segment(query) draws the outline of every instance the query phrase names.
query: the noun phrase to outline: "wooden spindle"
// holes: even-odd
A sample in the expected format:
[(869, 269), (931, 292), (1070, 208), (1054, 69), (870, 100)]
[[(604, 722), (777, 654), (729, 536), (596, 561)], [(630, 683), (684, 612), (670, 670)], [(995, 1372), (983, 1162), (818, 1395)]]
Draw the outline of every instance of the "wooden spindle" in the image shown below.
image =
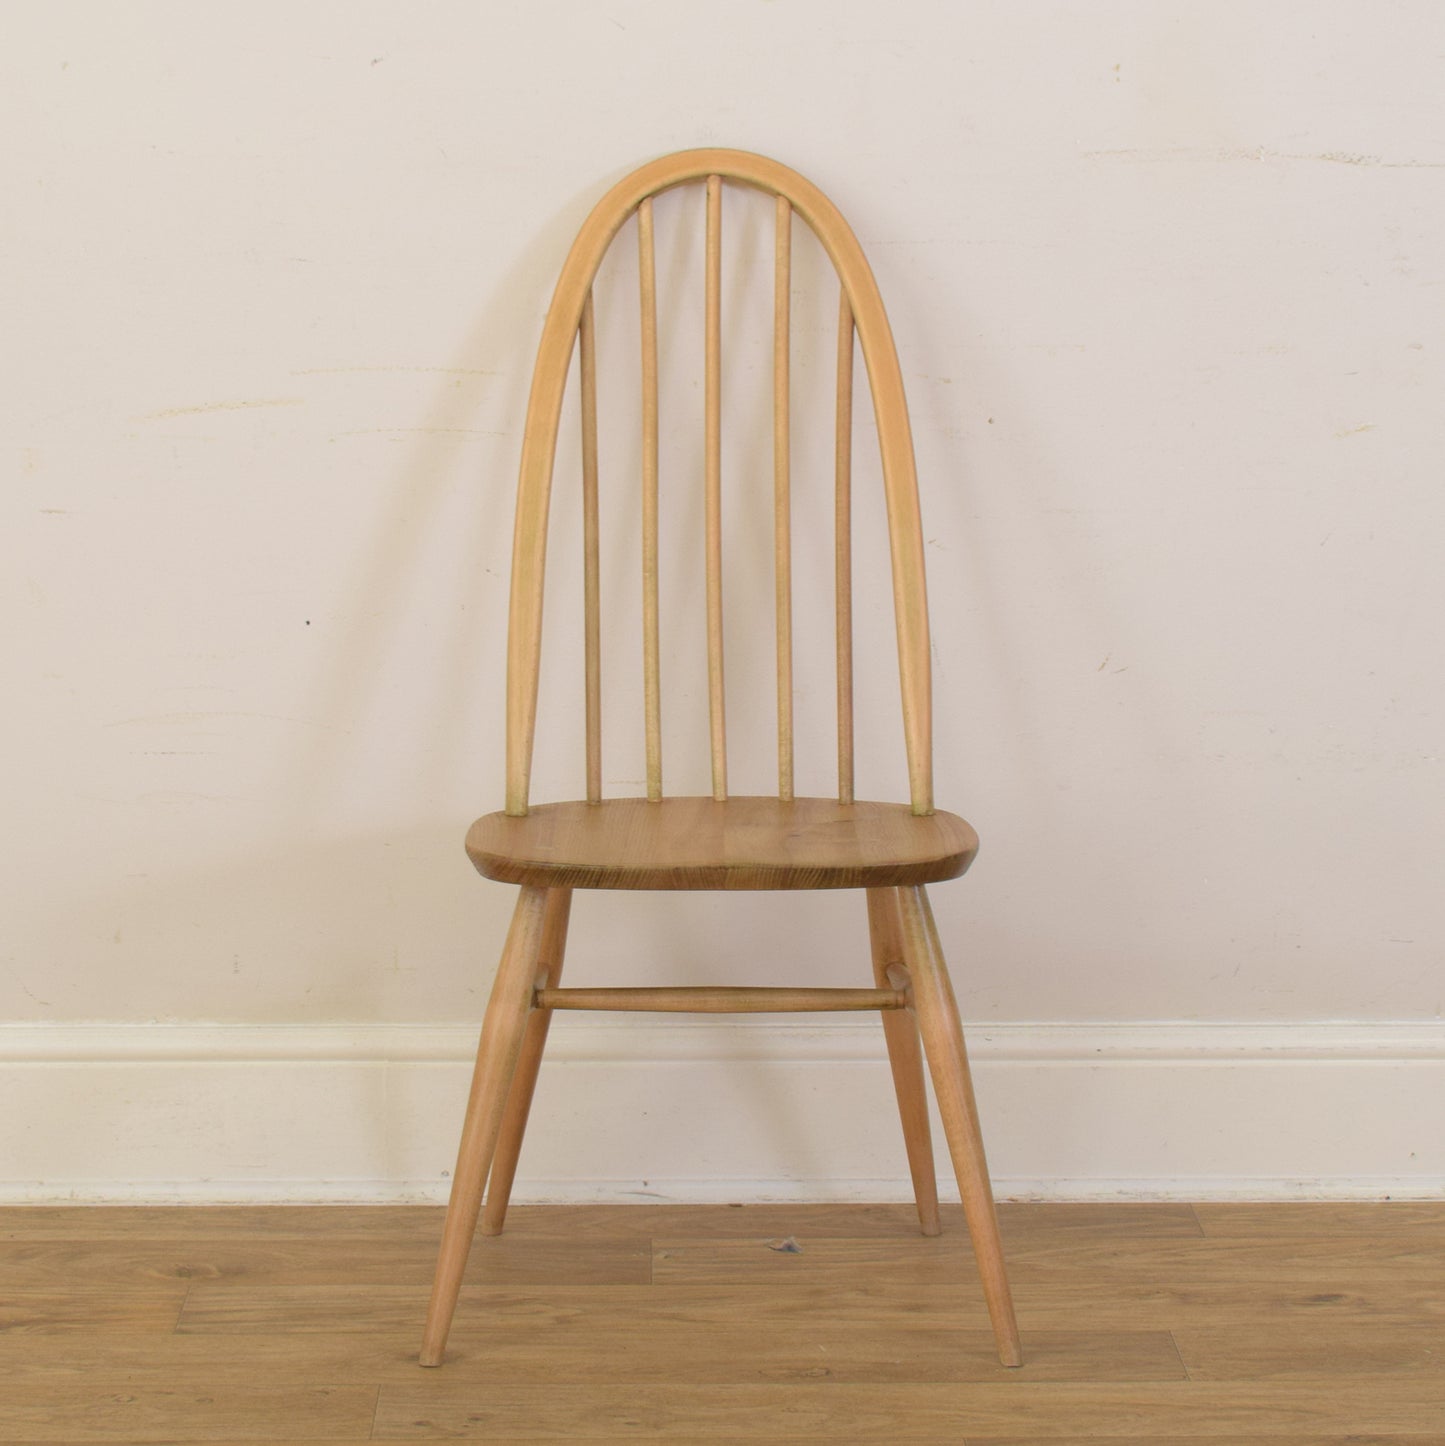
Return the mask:
[(775, 212), (775, 290), (773, 379), (774, 383), (773, 412), (775, 532), (775, 606), (777, 638), (778, 773), (780, 800), (792, 800), (794, 793), (791, 562), (790, 451), (790, 333), (792, 208), (786, 197), (777, 196)]
[(580, 351), (583, 491), (586, 769), (587, 801), (594, 804), (601, 801), (601, 737), (598, 481), (596, 371), (593, 296), (589, 288), (582, 312), (578, 333)]
[(957, 1180), (1001, 1362), (1005, 1367), (1018, 1367), (1023, 1359), (959, 1011), (924, 885), (899, 888), (898, 895), (905, 966), (911, 979), (913, 1003)]
[(654, 236), (652, 201), (650, 197), (639, 203), (638, 218), (642, 354), (642, 526), (644, 689), (647, 797), (654, 802), (662, 799), (660, 702), (658, 502), (659, 445), (658, 354)]
[(720, 410), (721, 197), (722, 183), (719, 175), (709, 175), (706, 182), (705, 443), (707, 635), (713, 796), (718, 802), (727, 798), (727, 775), (723, 663)]
[(837, 362), (837, 382), (835, 544), (836, 647), (836, 681), (838, 724), (838, 794), (840, 803), (851, 804), (854, 800), (854, 757), (851, 557), (851, 463), (854, 326), (852, 310), (846, 290), (840, 287)]
[(880, 1010), (901, 1012), (907, 1005), (907, 993), (892, 986), (879, 988), (813, 988), (684, 986), (675, 987), (569, 988), (538, 987), (532, 1000), (539, 1010), (566, 1010), (709, 1013), (782, 1013)]

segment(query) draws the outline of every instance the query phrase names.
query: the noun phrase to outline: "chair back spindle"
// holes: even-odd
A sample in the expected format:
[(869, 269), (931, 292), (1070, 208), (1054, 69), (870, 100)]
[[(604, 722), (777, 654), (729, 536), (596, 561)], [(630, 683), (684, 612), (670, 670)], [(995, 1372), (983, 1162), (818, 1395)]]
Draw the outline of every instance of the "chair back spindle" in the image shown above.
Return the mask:
[(838, 794), (840, 803), (851, 804), (854, 800), (853, 660), (852, 655), (852, 559), (851, 480), (854, 325), (846, 290), (841, 287), (837, 337), (836, 443), (835, 448), (835, 539), (836, 677), (838, 748)]
[(578, 345), (580, 356), (582, 447), (584, 577), (584, 615), (586, 775), (587, 801), (601, 802), (601, 712), (598, 469), (594, 299), (589, 288), (579, 324)]
[(775, 301), (774, 305), (773, 412), (775, 536), (775, 601), (777, 640), (777, 715), (779, 798), (785, 801), (794, 797), (793, 740), (790, 458), (790, 321), (791, 299), (791, 231), (792, 209), (787, 197), (777, 196), (775, 208)]
[(638, 205), (639, 278), (641, 302), (642, 406), (642, 536), (645, 748), (647, 797), (651, 802), (662, 800), (660, 689), (658, 503), (659, 434), (658, 357), (655, 256), (652, 199), (647, 196)]
[(719, 175), (709, 175), (706, 184), (705, 408), (705, 506), (708, 679), (713, 797), (720, 802), (727, 798), (727, 770), (723, 641), (721, 468), (721, 215), (722, 183)]
[(790, 448), (792, 229), (795, 214), (813, 230), (840, 279), (837, 360), (834, 518), (838, 798), (845, 805), (854, 800), (851, 498), (854, 349), (862, 349), (878, 433), (886, 503), (911, 808), (916, 815), (932, 814), (930, 690), (927, 610), (914, 457), (901, 376), (888, 321), (870, 268), (850, 228), (830, 201), (803, 177), (778, 163), (743, 152), (710, 149), (667, 155), (622, 179), (596, 206), (573, 244), (547, 315), (527, 412), (514, 541), (507, 688), (507, 814), (526, 815), (536, 715), (547, 519), (562, 400), (573, 353), (578, 355), (581, 386), (586, 767), (587, 801), (602, 799), (596, 335), (592, 285), (604, 253), (627, 219), (636, 214), (641, 318), (641, 437), (643, 677), (647, 799), (662, 800), (659, 562), (659, 377), (654, 195), (689, 182), (703, 182), (705, 196), (704, 508), (708, 705), (713, 799), (728, 798), (723, 642), (721, 389), (722, 213), (725, 180), (772, 195), (774, 206), (773, 443), (778, 797), (792, 800), (795, 791)]

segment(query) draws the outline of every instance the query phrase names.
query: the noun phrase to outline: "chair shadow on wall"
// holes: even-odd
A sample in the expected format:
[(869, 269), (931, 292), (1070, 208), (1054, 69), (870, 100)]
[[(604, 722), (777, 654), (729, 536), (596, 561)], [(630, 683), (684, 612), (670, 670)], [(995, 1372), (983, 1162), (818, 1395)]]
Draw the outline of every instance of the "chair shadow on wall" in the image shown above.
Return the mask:
[[(129, 945), (175, 953), (177, 928), (188, 933), (196, 969), (231, 985), (231, 1005), (216, 1023), (264, 1025), (353, 1022), (476, 1024), (497, 962), (491, 949), (512, 914), (513, 890), (478, 880), (462, 849), (465, 826), (500, 794), (501, 700), (482, 691), (501, 671), (517, 457), (539, 315), (518, 319), (516, 297), (545, 295), (554, 265), (589, 206), (590, 185), (543, 227), (498, 282), (391, 470), (391, 492), (325, 632), (314, 678), (296, 706), (295, 742), (273, 780), (274, 826), (261, 849), (226, 866), (152, 880), (139, 910), (134, 896), (92, 899), (96, 928), (107, 935), (123, 917)], [(459, 489), (470, 499), (467, 527), (448, 543), (458, 568), (455, 601), (437, 614), (433, 687), (391, 755), (397, 769), (413, 776), (417, 798), (453, 799), (454, 813), (430, 821), (359, 831), (334, 823), (348, 798), (365, 798), (376, 782), (357, 737), (386, 710), (395, 685), (379, 625), (409, 607), (429, 544), (457, 513), (447, 507)], [(800, 1172), (824, 1176), (827, 1142), (810, 1135), (748, 1070), (730, 1103), (754, 1118), (761, 1144), (796, 1162)], [(705, 978), (710, 960), (697, 957), (695, 921), (645, 909), (633, 921), (629, 945), (648, 960), (679, 960)], [(139, 1016), (187, 1023), (184, 988), (173, 979), (135, 1006)], [(502, 376), (474, 371), (487, 337), (499, 331), (519, 336), (516, 357)], [(476, 418), (483, 412), (508, 419), (513, 431), (490, 433), (474, 448)], [(102, 1109), (92, 1115), (97, 1142), (125, 1126)], [(427, 921), (428, 935), (408, 947), (404, 936), (415, 921)], [(889, 1106), (886, 1067), (879, 1059), (880, 1113)], [(485, 568), (497, 575), (489, 606), (484, 599)], [(450, 1141), (437, 1173), (451, 1165)], [(866, 948), (855, 961), (867, 973)]]
[[(506, 891), (478, 890), (461, 846), (466, 824), (496, 789), (502, 730), (502, 710), (485, 685), (503, 657), (495, 619), (504, 611), (521, 415), (530, 381), (530, 340), (500, 369), (476, 371), (495, 334), (530, 338), (541, 319), (518, 314), (517, 297), (537, 296), (545, 266), (536, 259), (562, 247), (586, 205), (585, 193), (557, 211), (498, 279), (449, 368), (460, 380), (439, 383), (430, 406), (412, 428), (366, 552), (360, 559), (303, 710), (309, 720), (276, 787), (284, 826), (292, 837), (315, 836), (346, 797), (363, 797), (376, 785), (371, 765), (351, 739), (386, 712), (393, 680), (381, 625), (403, 613), (416, 594), (437, 535), (452, 528), (446, 559), (455, 569), (456, 585), (448, 605), (428, 613), (428, 626), (440, 642), (423, 682), (431, 691), (413, 701), (404, 736), (397, 736), (388, 757), (403, 774), (410, 772), (417, 800), (448, 799), (450, 812), (425, 825), (332, 839), (320, 850), (324, 858), (351, 860), (323, 884), (334, 895), (368, 887), (391, 893), (399, 852), (427, 857), (446, 881), (444, 895), (429, 885), (394, 909), (398, 927), (415, 918), (445, 919), (472, 971), (461, 983), (465, 999), (485, 998), (492, 962), (478, 957), (478, 942), (510, 916)], [(378, 1007), (365, 975), (388, 966), (374, 955), (367, 968), (352, 973), (357, 1018)], [(443, 975), (441, 997), (455, 1002), (455, 981), (433, 957), (403, 966)], [(483, 414), (506, 419), (507, 430), (486, 430), (480, 446), (471, 446)], [(447, 505), (457, 492), (470, 499), (462, 528)], [(353, 872), (364, 853), (369, 865)]]
[[(499, 786), (501, 707), (479, 719), (483, 681), (497, 670), (502, 650), (484, 599), (484, 566), (500, 575), (496, 606), (504, 609), (518, 435), (487, 434), (475, 448), (479, 413), (516, 418), (524, 406), (537, 319), (517, 320), (514, 297), (538, 295), (536, 254), (553, 255), (587, 207), (580, 190), (500, 277), (421, 414), (413, 418), (389, 490), (345, 595), (332, 600), (331, 622), (313, 629), (318, 646), (314, 676), (290, 705), (290, 745), (279, 740), (265, 813), (227, 866), (133, 879), (133, 888), (64, 899), (67, 927), (136, 952), (193, 960), (188, 978), (139, 976), (132, 1017), (160, 1022), (245, 1024), (314, 1023), (479, 1017), (489, 982), (492, 961), (481, 957), (479, 942), (506, 923), (509, 891), (479, 889), (461, 847), (466, 825)], [(469, 499), (466, 524), (450, 544), (459, 575), (455, 600), (431, 618), (441, 659), (411, 736), (397, 737), (389, 756), (397, 772), (411, 775), (417, 798), (448, 796), (454, 813), (428, 821), (360, 832), (342, 823), (347, 798), (365, 800), (375, 788), (374, 768), (354, 742), (384, 711), (395, 682), (377, 625), (405, 610), (415, 593), (420, 563), (459, 490)], [(401, 958), (397, 935), (413, 919), (445, 919), (470, 972), (461, 980), (445, 959)], [(436, 1004), (399, 1015), (386, 975), (406, 970), (437, 979)], [(475, 371), (489, 336), (501, 333), (527, 338), (501, 375)], [(188, 984), (205, 975), (207, 998), (227, 997), (222, 1008), (198, 1019)], [(115, 1122), (99, 1107), (91, 1116), (96, 1143), (103, 1143)], [(96, 954), (94, 969), (114, 971), (116, 954)]]

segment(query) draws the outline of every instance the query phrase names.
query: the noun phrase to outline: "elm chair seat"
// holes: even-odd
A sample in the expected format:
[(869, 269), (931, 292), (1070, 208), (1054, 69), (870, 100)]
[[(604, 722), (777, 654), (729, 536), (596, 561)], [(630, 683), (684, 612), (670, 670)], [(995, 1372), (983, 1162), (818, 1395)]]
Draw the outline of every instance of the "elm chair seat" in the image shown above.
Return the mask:
[(770, 797), (671, 797), (656, 801), (633, 798), (566, 802), (532, 807), (524, 817), (490, 813), (473, 824), (466, 838), (467, 853), (482, 876), (511, 884), (591, 889), (806, 890), (920, 885), (956, 878), (968, 868), (978, 847), (977, 833), (960, 817), (940, 810), (919, 818), (907, 805), (814, 798), (783, 800)]

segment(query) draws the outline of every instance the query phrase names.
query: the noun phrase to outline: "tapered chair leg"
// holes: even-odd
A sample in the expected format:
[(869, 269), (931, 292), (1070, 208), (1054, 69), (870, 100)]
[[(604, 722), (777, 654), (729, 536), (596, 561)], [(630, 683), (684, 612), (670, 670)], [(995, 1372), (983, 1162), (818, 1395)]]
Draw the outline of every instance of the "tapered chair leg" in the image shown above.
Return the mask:
[[(911, 1010), (885, 1010), (881, 1014), (922, 1234), (936, 1237), (941, 1229), (923, 1060), (916, 1018)], [(875, 981), (879, 988), (899, 987), (905, 971), (897, 895), (891, 887), (867, 890), (867, 906)]]
[(1006, 1366), (1020, 1366), (1023, 1360), (960, 1019), (928, 898), (922, 885), (898, 889), (904, 956), (911, 978), (914, 1003), (966, 1215), (1001, 1362)]
[[(512, 1081), (490, 1171), (480, 1229), (484, 1235), (498, 1235), (503, 1228), (553, 1010), (539, 1007), (530, 1012)], [(536, 976), (538, 986), (557, 987), (560, 982), (572, 893), (571, 889), (559, 888), (548, 891)]]
[(518, 1058), (532, 998), (548, 890), (525, 885), (520, 894), (485, 1015), (419, 1360), (424, 1367), (440, 1365), (479, 1213), (484, 1185), (496, 1146), (507, 1095)]

